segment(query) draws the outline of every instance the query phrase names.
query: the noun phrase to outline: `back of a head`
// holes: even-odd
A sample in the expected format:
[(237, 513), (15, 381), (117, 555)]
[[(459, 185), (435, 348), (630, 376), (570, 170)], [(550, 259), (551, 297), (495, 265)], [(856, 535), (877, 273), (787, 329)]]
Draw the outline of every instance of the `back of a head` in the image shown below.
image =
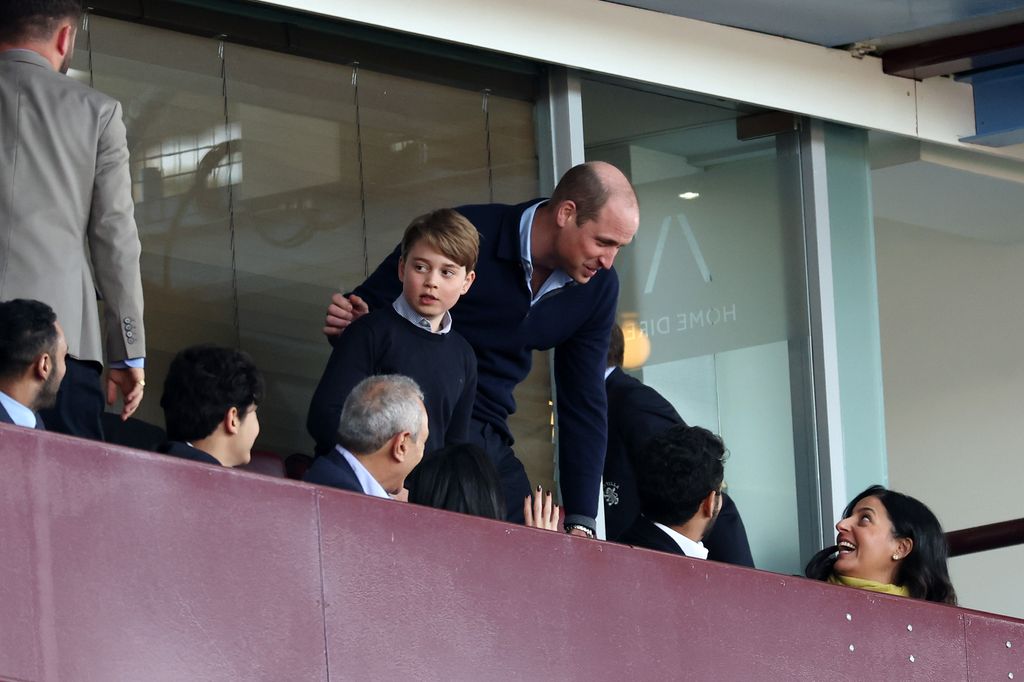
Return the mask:
[(611, 330), (607, 360), (607, 367), (622, 367), (624, 359), (624, 351), (625, 347), (624, 334), (619, 324), (613, 324)]
[(216, 428), (230, 408), (235, 407), (243, 417), (251, 405), (260, 405), (265, 389), (264, 379), (248, 354), (232, 349), (210, 345), (198, 345), (184, 349), (175, 356), (169, 368), (160, 402), (165, 414), (167, 436), (170, 440), (191, 442), (208, 437)]
[(621, 195), (634, 204), (638, 201), (635, 192), (626, 177), (615, 167), (603, 162), (587, 162), (573, 167), (562, 176), (552, 193), (549, 201), (551, 206), (556, 206), (565, 201), (571, 201), (575, 204), (577, 225), (597, 219), (601, 210), (612, 196)]
[(82, 15), (82, 5), (80, 0), (3, 0), (0, 4), (0, 44), (7, 44), (47, 40), (63, 21), (71, 21), (76, 26)]
[(410, 493), (409, 502), (456, 512), (500, 520), (504, 518), (504, 505), (497, 471), (484, 451), (478, 446), (466, 443), (447, 446), (438, 450), (420, 464), (415, 471), (415, 484)]
[(0, 379), (10, 379), (21, 375), (41, 353), (54, 353), (58, 340), (55, 312), (46, 304), (35, 300), (25, 299), (14, 299), (0, 303)]
[(401, 244), (401, 253), (403, 260), (416, 244), (422, 243), (470, 271), (474, 270), (479, 254), (479, 233), (469, 220), (453, 209), (445, 208), (433, 211), (415, 218), (406, 229)]
[(412, 434), (414, 439), (418, 439), (422, 424), (423, 394), (416, 382), (402, 375), (378, 375), (365, 378), (354, 387), (345, 401), (340, 418), (337, 437), (338, 443), (351, 452), (365, 455), (379, 450), (396, 434), (407, 431)]
[(649, 520), (671, 526), (686, 523), (696, 514), (701, 502), (709, 493), (720, 489), (724, 476), (725, 446), (720, 438), (704, 428), (677, 424), (649, 440), (637, 455), (633, 462), (641, 511)]

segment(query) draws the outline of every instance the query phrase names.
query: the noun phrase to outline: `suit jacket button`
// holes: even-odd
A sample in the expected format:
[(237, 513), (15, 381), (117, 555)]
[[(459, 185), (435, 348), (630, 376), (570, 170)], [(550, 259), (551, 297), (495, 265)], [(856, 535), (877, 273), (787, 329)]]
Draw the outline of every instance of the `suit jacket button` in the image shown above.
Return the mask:
[(129, 317), (125, 317), (122, 321), (126, 324), (130, 324), (132, 321), (133, 320)]
[(133, 336), (133, 332), (131, 331), (127, 331), (126, 334), (126, 335), (130, 340)]
[(129, 337), (127, 340), (128, 345), (129, 344), (133, 344), (134, 343), (134, 339)]

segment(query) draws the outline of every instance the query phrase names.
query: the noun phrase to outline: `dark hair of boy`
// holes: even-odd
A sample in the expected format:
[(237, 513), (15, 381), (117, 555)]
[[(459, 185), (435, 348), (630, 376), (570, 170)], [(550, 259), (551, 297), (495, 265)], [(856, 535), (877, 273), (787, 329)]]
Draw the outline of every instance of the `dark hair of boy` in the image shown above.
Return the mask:
[(173, 441), (191, 442), (207, 437), (212, 433), (232, 406), (244, 417), (252, 404), (259, 406), (265, 391), (264, 379), (248, 354), (237, 350), (209, 345), (199, 345), (184, 349), (175, 356), (169, 368), (160, 403), (164, 411), (168, 438)]
[(701, 503), (711, 491), (720, 491), (724, 476), (725, 447), (720, 438), (704, 428), (678, 424), (651, 439), (643, 449), (643, 455), (633, 462), (642, 513), (648, 520), (668, 526), (683, 525), (696, 514)]

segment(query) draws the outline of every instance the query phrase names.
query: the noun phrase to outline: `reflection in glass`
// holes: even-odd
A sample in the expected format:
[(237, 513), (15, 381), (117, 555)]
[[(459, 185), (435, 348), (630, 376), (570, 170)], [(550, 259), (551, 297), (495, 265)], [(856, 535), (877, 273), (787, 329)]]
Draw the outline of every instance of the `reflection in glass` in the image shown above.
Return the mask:
[(142, 241), (142, 270), (146, 305), (148, 390), (137, 417), (162, 425), (159, 396), (169, 360), (181, 348), (201, 341), (236, 346), (229, 225), (229, 204), (223, 171), (231, 161), (218, 151), (235, 132), (225, 126), (220, 59), (216, 41), (91, 16), (87, 40), (78, 39), (77, 45), (91, 47), (91, 75), (94, 86), (122, 102), (129, 145), (137, 223)]
[(610, 161), (625, 171), (635, 185), (641, 209), (641, 227), (633, 243), (615, 261), (621, 284), (618, 312), (628, 347), (636, 347), (643, 368), (634, 372), (668, 399), (686, 421), (721, 434), (731, 455), (726, 468), (730, 491), (742, 513), (757, 567), (794, 574), (801, 570), (797, 475), (798, 444), (811, 425), (795, 420), (791, 385), (809, 359), (805, 351), (808, 336), (802, 261), (802, 225), (784, 201), (783, 187), (792, 180), (777, 155), (775, 139), (741, 141), (736, 138), (735, 108), (694, 102), (587, 80), (583, 88), (584, 123), (587, 158)]
[[(320, 330), (329, 293), (353, 288), (394, 247), (412, 217), (438, 207), (486, 201), (524, 201), (538, 193), (532, 103), (374, 71), (371, 64), (360, 67), (332, 64), (94, 16), (78, 38), (71, 74), (122, 101), (128, 135), (136, 215), (143, 247), (142, 268), (146, 300), (148, 396), (136, 416), (162, 425), (159, 397), (169, 361), (180, 348), (202, 342), (239, 347), (251, 354), (268, 379), (268, 396), (260, 411), (261, 431), (256, 448), (284, 454), (311, 451), (312, 443), (305, 431), (305, 413), (330, 349)], [(519, 393), (529, 417), (538, 409), (549, 415), (546, 361)], [(551, 467), (550, 426), (538, 435), (515, 426), (522, 450), (547, 452), (547, 477)]]

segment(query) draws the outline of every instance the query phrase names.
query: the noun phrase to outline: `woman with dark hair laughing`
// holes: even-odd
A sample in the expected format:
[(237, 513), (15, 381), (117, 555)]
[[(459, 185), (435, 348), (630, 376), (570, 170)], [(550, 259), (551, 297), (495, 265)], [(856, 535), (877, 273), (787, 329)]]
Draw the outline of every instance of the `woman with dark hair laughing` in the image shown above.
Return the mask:
[(949, 577), (947, 564), (948, 548), (943, 530), (934, 514), (921, 502), (911, 497), (876, 485), (860, 493), (845, 509), (843, 519), (836, 524), (837, 534), (836, 545), (823, 550), (812, 557), (805, 570), (805, 575), (810, 578), (863, 589), (955, 605), (956, 595)]

